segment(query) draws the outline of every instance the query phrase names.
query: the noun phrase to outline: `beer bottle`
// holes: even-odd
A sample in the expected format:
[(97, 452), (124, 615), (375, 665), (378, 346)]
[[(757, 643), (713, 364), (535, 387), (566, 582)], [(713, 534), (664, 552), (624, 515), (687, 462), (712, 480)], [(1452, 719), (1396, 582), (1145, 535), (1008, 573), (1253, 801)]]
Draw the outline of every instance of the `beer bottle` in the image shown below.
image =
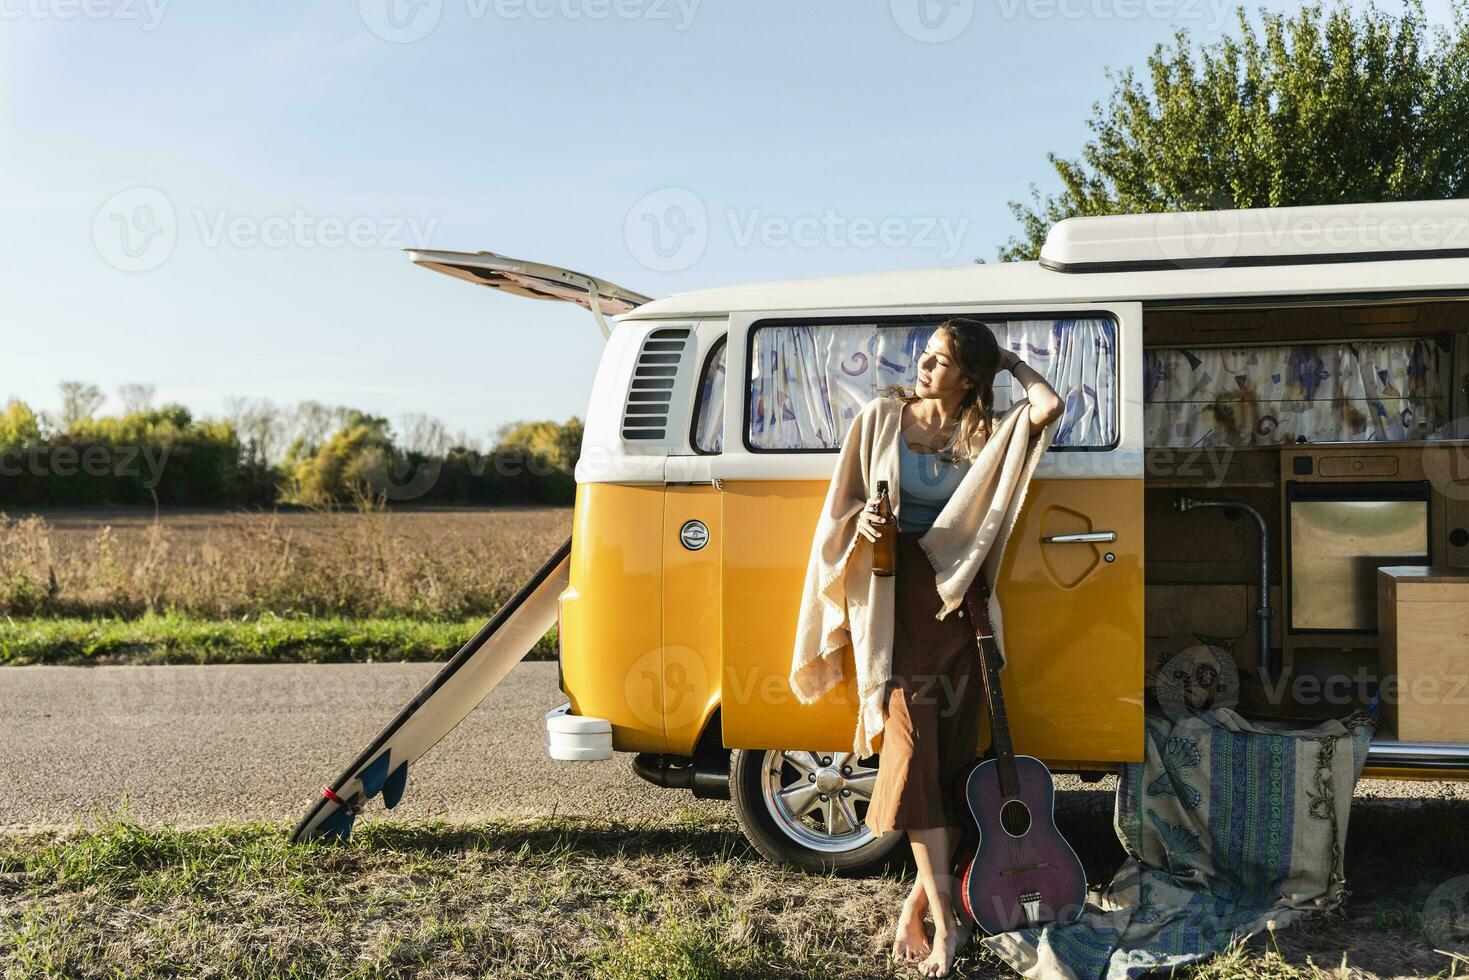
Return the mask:
[(889, 499), (887, 481), (880, 479), (877, 483), (878, 500), (876, 513), (886, 519), (878, 528), (878, 538), (873, 544), (873, 574), (880, 576), (894, 576), (896, 571), (896, 528)]

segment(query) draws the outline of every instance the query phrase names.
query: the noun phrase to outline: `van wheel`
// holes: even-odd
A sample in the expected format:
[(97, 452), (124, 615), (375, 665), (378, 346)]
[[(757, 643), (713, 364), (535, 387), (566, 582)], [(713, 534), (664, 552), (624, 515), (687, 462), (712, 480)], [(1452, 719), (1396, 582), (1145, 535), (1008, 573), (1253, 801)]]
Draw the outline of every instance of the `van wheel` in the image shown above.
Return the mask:
[(898, 830), (877, 836), (863, 823), (877, 773), (877, 755), (859, 759), (853, 753), (739, 749), (731, 754), (730, 795), (743, 831), (754, 847), (770, 861), (820, 873), (862, 874), (878, 869), (907, 836)]

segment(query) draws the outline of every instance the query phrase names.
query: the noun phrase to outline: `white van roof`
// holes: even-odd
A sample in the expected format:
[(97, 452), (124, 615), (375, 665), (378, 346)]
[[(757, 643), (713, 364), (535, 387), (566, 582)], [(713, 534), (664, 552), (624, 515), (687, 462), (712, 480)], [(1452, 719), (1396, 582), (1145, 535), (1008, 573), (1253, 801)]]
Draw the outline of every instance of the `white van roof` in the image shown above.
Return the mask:
[(1274, 296), (1427, 295), (1469, 290), (1469, 200), (1438, 201), (1068, 218), (1051, 227), (1039, 261), (985, 264), (764, 282), (681, 293), (642, 305), (621, 319), (660, 319), (765, 310), (818, 311), (870, 308), (926, 307), (984, 303), (1040, 304), (1121, 301), (1187, 302)]
[(1065, 218), (1050, 228), (1038, 259), (1043, 267), (1056, 271), (1078, 273), (1307, 264), (1469, 256), (1469, 200), (1438, 200)]

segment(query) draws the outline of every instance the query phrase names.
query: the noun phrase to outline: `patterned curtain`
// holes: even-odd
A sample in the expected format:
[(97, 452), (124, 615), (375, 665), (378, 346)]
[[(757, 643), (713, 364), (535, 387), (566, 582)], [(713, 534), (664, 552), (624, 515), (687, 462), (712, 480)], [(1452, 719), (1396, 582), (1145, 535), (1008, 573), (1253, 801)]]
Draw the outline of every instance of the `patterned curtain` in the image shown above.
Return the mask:
[(725, 378), (726, 374), (725, 362), (726, 342), (721, 338), (718, 351), (700, 382), (697, 404), (698, 410), (695, 432), (695, 449), (709, 453), (718, 453), (722, 451), (724, 411)]
[(1308, 345), (1189, 348), (1149, 348), (1144, 351), (1145, 445), (1150, 447), (1247, 446), (1289, 444), (1302, 435), (1308, 441), (1378, 441), (1422, 438), (1447, 420), (1442, 373), (1442, 351), (1433, 340), (1412, 338)]
[[(882, 387), (895, 382), (911, 386), (916, 382), (918, 357), (937, 323), (910, 325), (786, 325), (761, 327), (756, 330), (751, 368), (750, 444), (759, 449), (837, 449), (853, 418)], [(1107, 318), (1021, 320), (986, 322), (999, 342), (1041, 373), (1067, 404), (1054, 443), (1061, 446), (1110, 445), (1117, 433), (1115, 324)], [(996, 378), (995, 411), (1000, 414), (1025, 392), (1006, 371)]]

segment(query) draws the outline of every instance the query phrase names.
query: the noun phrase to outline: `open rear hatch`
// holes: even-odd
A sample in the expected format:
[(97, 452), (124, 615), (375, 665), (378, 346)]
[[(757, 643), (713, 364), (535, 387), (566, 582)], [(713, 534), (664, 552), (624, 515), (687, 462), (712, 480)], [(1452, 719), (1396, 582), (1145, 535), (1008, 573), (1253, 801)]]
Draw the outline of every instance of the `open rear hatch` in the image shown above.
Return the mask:
[(626, 313), (648, 302), (651, 298), (624, 288), (613, 283), (556, 266), (512, 258), (485, 251), (477, 253), (408, 249), (410, 259), (417, 265), (490, 288), (534, 299), (572, 302), (594, 313), (605, 338), (611, 334), (605, 317)]

